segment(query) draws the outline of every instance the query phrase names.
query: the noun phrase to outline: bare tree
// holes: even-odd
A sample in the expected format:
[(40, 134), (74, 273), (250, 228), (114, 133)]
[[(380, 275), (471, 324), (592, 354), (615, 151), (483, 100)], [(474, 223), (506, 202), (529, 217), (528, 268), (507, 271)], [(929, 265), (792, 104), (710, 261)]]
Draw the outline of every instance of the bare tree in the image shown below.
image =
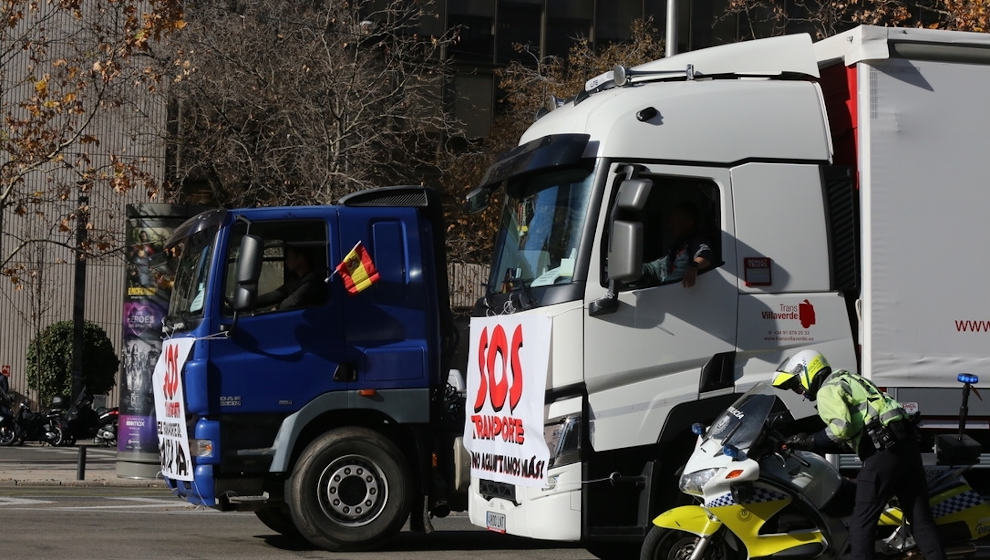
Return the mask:
[(422, 183), (438, 174), (437, 161), (449, 137), (459, 134), (459, 128), (443, 98), (449, 65), (444, 51), (453, 37), (449, 32), (430, 36), (422, 31), (433, 22), (429, 2), (352, 0), (267, 0), (252, 2), (206, 0), (188, 8), (189, 25), (181, 38), (173, 91), (181, 123), (177, 135), (181, 162), (177, 170), (181, 179), (205, 181), (215, 202), (231, 205), (328, 203), (346, 193), (366, 187), (398, 183)]
[[(142, 60), (162, 38), (183, 26), (180, 0), (6, 0), (0, 4), (0, 115), (5, 123), (0, 139), (0, 273), (16, 281), (31, 261), (17, 255), (33, 243), (53, 244), (86, 255), (113, 250), (114, 241), (98, 220), (84, 225), (93, 232), (87, 245), (76, 248), (71, 242), (78, 195), (98, 195), (140, 187), (153, 192), (158, 188), (149, 169), (151, 164), (129, 152), (127, 146), (106, 146), (93, 132), (94, 121), (115, 117), (123, 126), (128, 118), (109, 115), (123, 112), (128, 100), (155, 89), (158, 75)], [(29, 219), (54, 226), (51, 236), (33, 236)], [(13, 209), (14, 223), (2, 224), (5, 209)]]
[(975, 31), (987, 31), (990, 26), (990, 0), (844, 0), (840, 1), (818, 0), (730, 0), (721, 18), (733, 17), (739, 19), (742, 38), (751, 39), (797, 32), (809, 32), (816, 40), (839, 33), (861, 24), (936, 28)]
[(630, 25), (630, 38), (626, 41), (597, 46), (586, 37), (575, 37), (566, 57), (546, 56), (541, 58), (535, 49), (528, 45), (513, 45), (517, 52), (526, 53), (525, 62), (515, 61), (496, 71), (499, 87), (504, 92), (498, 116), (488, 138), (460, 152), (447, 163), (444, 178), (447, 192), (453, 194), (448, 213), (448, 253), (455, 259), (473, 263), (488, 262), (501, 210), (496, 203), (480, 215), (464, 215), (460, 207), (465, 194), (479, 184), (485, 171), (498, 155), (516, 146), (522, 134), (535, 120), (540, 110), (547, 108), (552, 96), (561, 99), (571, 98), (581, 91), (589, 78), (611, 69), (617, 64), (636, 65), (663, 57), (664, 45), (652, 19), (632, 21)]

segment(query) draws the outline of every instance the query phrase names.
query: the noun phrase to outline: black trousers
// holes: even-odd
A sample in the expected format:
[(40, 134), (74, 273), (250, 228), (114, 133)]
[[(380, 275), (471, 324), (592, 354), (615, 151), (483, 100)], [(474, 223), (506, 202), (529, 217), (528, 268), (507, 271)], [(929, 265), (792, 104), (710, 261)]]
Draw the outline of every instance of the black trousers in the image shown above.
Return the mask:
[(927, 486), (918, 446), (911, 442), (901, 442), (895, 448), (879, 451), (865, 459), (857, 480), (855, 507), (850, 526), (851, 558), (855, 560), (868, 560), (874, 558), (874, 547), (879, 517), (891, 497), (897, 495), (902, 511), (906, 514), (919, 550), (926, 560), (945, 560), (945, 554), (940, 543), (929, 506)]

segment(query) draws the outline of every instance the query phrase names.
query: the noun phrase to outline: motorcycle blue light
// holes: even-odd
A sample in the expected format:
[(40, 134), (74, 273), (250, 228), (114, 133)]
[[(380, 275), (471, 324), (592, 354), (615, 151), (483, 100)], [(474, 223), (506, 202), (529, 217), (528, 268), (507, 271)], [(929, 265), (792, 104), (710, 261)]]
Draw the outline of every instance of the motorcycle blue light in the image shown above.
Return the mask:
[(745, 458), (745, 454), (735, 446), (730, 444), (724, 445), (722, 450), (724, 455), (729, 457), (734, 460), (739, 460)]
[(693, 434), (699, 436), (703, 435), (705, 430), (704, 426), (700, 423), (695, 423), (691, 425), (691, 430)]
[(957, 379), (960, 383), (971, 384), (975, 384), (979, 382), (979, 377), (976, 375), (968, 373), (961, 373), (957, 375)]

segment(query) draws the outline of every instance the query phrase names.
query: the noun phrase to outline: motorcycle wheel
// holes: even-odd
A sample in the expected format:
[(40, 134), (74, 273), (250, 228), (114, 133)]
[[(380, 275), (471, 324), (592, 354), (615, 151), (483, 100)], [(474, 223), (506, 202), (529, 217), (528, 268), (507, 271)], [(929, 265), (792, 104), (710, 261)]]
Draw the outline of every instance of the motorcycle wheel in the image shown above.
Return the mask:
[[(688, 560), (692, 555), (699, 538), (695, 534), (652, 526), (647, 536), (640, 551), (640, 560)], [(740, 557), (735, 551), (730, 548), (725, 539), (716, 534), (709, 544), (703, 555), (703, 560), (733, 560)]]
[(56, 426), (52, 429), (55, 435), (49, 443), (53, 446), (70, 446), (75, 444), (75, 438), (60, 426)]
[(10, 446), (15, 444), (17, 440), (17, 436), (16, 431), (13, 427), (8, 425), (3, 425), (5, 426), (0, 426), (0, 446)]

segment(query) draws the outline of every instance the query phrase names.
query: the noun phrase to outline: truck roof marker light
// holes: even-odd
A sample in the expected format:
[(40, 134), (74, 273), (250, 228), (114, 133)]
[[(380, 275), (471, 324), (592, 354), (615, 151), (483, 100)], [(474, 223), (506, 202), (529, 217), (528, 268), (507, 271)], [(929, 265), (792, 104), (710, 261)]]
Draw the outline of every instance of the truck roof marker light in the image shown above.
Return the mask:
[[(651, 120), (659, 115), (659, 111), (655, 107), (649, 106), (642, 109), (636, 113), (636, 117), (638, 121), (642, 122), (646, 122)], [(656, 124), (662, 124), (662, 120)]]
[(358, 394), (363, 397), (370, 397), (368, 398), (374, 397), (378, 395), (378, 391), (374, 389), (358, 389)]

